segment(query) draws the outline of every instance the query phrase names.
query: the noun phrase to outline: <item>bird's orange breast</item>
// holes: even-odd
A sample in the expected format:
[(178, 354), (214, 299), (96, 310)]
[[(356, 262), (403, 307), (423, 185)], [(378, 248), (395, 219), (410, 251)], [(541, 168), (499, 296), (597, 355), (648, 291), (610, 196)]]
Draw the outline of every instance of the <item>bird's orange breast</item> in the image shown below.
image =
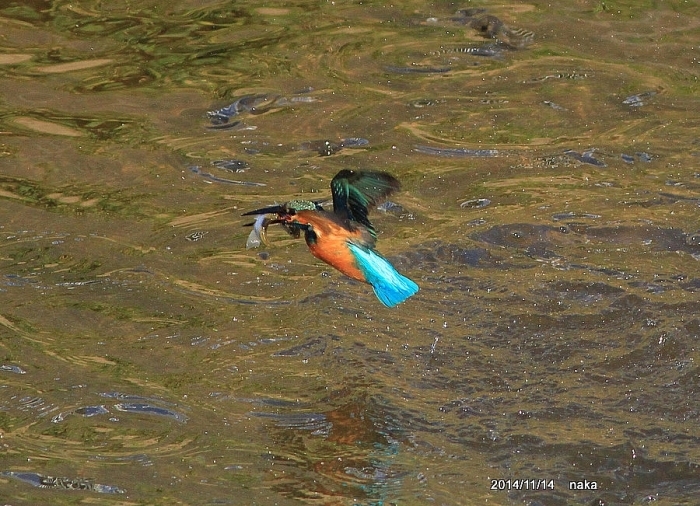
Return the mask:
[(299, 211), (294, 217), (294, 221), (305, 224), (311, 225), (316, 237), (315, 242), (308, 243), (309, 249), (314, 256), (335, 268), (351, 278), (361, 281), (366, 282), (365, 276), (356, 265), (355, 259), (348, 246), (348, 240), (361, 240), (362, 236), (361, 230), (349, 230), (330, 214), (311, 211)]

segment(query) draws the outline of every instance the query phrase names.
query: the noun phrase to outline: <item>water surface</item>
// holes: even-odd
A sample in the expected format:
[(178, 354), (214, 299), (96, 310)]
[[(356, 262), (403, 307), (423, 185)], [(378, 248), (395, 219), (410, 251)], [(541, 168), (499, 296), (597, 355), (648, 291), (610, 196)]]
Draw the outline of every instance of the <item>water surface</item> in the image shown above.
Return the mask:
[[(303, 2), (294, 3), (154, 1), (120, 5), (89, 1), (6, 3), (0, 10), (0, 430), (2, 454), (0, 494), (8, 504), (455, 504), (692, 504), (700, 492), (699, 410), (700, 258), (699, 8), (695, 2), (536, 2), (509, 4), (429, 2)], [(245, 211), (295, 198), (326, 199), (332, 176), (343, 168), (387, 170), (403, 181), (403, 191), (374, 214), (379, 250), (422, 287), (418, 294), (393, 310), (381, 306), (369, 287), (350, 280), (310, 256), (303, 242), (271, 228), (271, 247), (246, 251)]]

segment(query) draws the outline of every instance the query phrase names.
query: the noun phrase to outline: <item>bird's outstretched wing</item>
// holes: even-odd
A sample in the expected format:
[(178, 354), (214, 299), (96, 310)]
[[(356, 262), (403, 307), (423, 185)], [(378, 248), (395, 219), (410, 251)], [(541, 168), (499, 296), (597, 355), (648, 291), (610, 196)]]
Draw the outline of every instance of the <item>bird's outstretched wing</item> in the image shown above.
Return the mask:
[(367, 227), (374, 237), (375, 231), (367, 216), (370, 207), (375, 205), (392, 193), (400, 188), (400, 184), (398, 180), (386, 172), (356, 171), (346, 169), (338, 173), (331, 182), (334, 211), (336, 215), (359, 223)]

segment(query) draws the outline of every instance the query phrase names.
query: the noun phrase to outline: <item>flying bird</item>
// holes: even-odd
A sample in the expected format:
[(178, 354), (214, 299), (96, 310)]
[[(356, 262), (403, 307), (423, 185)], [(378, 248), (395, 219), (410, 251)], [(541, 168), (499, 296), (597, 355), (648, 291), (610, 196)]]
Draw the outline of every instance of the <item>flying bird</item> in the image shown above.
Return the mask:
[[(370, 284), (379, 300), (387, 307), (393, 307), (415, 294), (419, 289), (417, 284), (401, 274), (382, 256), (375, 250), (376, 232), (368, 217), (369, 209), (400, 188), (399, 181), (388, 173), (369, 171), (355, 171), (346, 169), (340, 171), (331, 182), (333, 212), (324, 210), (320, 202), (297, 200), (248, 212), (243, 215), (256, 215), (255, 229), (251, 236), (255, 235), (265, 241), (264, 231), (269, 224), (280, 223), (293, 237), (299, 237), (303, 231), (307, 245), (313, 255), (351, 278)], [(269, 214), (276, 214), (276, 219), (259, 218)]]

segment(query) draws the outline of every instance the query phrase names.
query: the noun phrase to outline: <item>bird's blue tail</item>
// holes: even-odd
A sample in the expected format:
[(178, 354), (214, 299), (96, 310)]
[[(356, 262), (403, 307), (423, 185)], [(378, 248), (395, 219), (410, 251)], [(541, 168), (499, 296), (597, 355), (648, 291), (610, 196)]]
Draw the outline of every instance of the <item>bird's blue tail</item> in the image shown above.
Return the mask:
[(372, 250), (350, 243), (349, 247), (357, 263), (358, 268), (363, 272), (368, 283), (372, 285), (375, 293), (379, 300), (387, 307), (392, 307), (402, 302), (419, 291), (418, 285), (413, 281), (397, 272), (395, 268), (384, 258)]

